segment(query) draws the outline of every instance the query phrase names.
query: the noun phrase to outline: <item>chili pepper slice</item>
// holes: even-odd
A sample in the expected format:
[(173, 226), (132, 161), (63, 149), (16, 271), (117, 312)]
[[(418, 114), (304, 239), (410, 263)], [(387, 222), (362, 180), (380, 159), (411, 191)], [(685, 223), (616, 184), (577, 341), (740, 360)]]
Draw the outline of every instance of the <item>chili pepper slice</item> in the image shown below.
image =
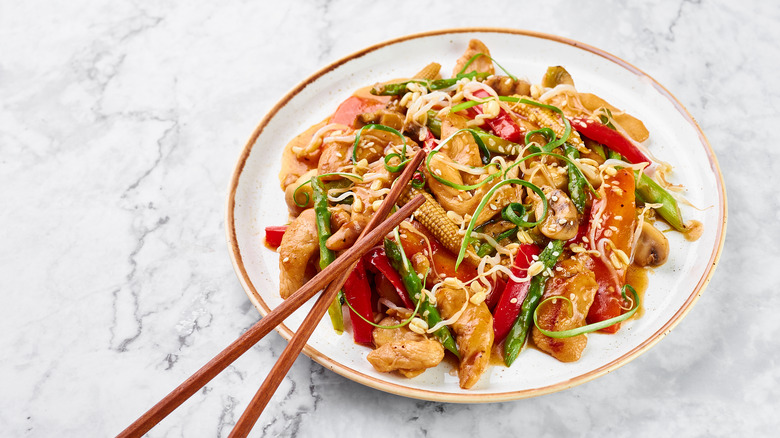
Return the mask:
[[(617, 249), (628, 255), (630, 254), (636, 222), (634, 173), (629, 169), (625, 168), (617, 171), (614, 176), (606, 176), (600, 190), (601, 198), (593, 202), (591, 213), (591, 228), (589, 232), (596, 249), (600, 249), (600, 241), (607, 239), (614, 245), (614, 249), (609, 245), (603, 245), (608, 254), (602, 254), (606, 257), (611, 257)], [(625, 306), (620, 292), (625, 282), (625, 269), (615, 271), (614, 276), (601, 259), (593, 256), (593, 263), (587, 267), (594, 272), (599, 287), (587, 317), (587, 322), (591, 324), (621, 315)], [(619, 323), (601, 330), (607, 333), (615, 333), (619, 328)], [(603, 212), (599, 218), (595, 217), (598, 211)]]
[(265, 227), (265, 240), (268, 245), (274, 248), (278, 248), (280, 246), (283, 236), (286, 231), (288, 227), (286, 224), (282, 226), (271, 226)]
[[(373, 314), (371, 302), (371, 292), (365, 270), (363, 259), (360, 259), (344, 284), (343, 289), (345, 296), (351, 307), (349, 310), (353, 329), (353, 338), (356, 343), (369, 344), (373, 343), (373, 327), (365, 320), (373, 321)], [(359, 312), (360, 316), (354, 312)]]
[[(539, 304), (544, 293), (548, 277), (542, 274), (537, 274), (531, 279), (527, 294), (523, 302), (518, 316), (507, 335), (504, 345), (504, 360), (506, 365), (510, 366), (518, 356), (525, 342), (532, 323), (532, 315)], [(544, 269), (551, 269), (557, 262), (563, 252), (563, 248), (564, 242), (560, 240), (553, 240), (548, 243), (539, 255), (539, 260), (544, 265)]]
[(620, 133), (610, 128), (598, 121), (585, 117), (571, 118), (571, 126), (579, 133), (597, 142), (622, 155), (628, 162), (632, 163), (653, 162), (645, 154), (630, 141)]
[[(501, 294), (493, 314), (494, 318), (493, 324), (494, 334), (494, 342), (499, 343), (506, 337), (518, 316), (524, 300), (530, 287), (530, 281), (516, 282), (510, 278), (507, 282), (506, 286)], [(534, 262), (533, 256), (539, 256), (540, 250), (538, 246), (534, 244), (522, 244), (519, 248), (512, 268), (511, 269), (513, 275), (521, 278), (526, 276), (528, 267)]]
[[(498, 115), (491, 119), (486, 119), (485, 121), (495, 135), (510, 142), (520, 144), (524, 144), (524, 138), (523, 131), (520, 127), (511, 117), (507, 111), (500, 109)], [(482, 105), (477, 105), (466, 110), (473, 119), (478, 114), (483, 114)], [(475, 97), (484, 98), (491, 96), (486, 90), (478, 90), (473, 93)]]
[(393, 286), (396, 292), (406, 308), (410, 309), (414, 309), (415, 307), (409, 296), (397, 271), (392, 267), (383, 247), (376, 247), (367, 253), (363, 259), (368, 265), (368, 269), (380, 275), (384, 276)]

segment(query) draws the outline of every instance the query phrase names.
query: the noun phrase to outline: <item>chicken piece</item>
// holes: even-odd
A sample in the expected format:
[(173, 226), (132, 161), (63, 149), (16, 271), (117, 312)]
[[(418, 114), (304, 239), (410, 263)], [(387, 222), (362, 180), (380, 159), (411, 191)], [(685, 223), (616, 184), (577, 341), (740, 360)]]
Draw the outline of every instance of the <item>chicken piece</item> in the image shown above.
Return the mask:
[[(413, 332), (406, 326), (390, 329), (375, 327), (372, 333), (374, 343), (377, 348), (381, 347), (392, 342), (409, 341), (423, 341), (427, 339), (425, 335)], [(398, 325), (402, 320), (396, 316), (387, 316), (380, 321), (379, 325), (384, 326), (391, 326)]]
[[(376, 349), (368, 354), (368, 361), (380, 372), (386, 372), (397, 371), (402, 375), (408, 378), (416, 377), (428, 368), (436, 366), (440, 363), (444, 356), (444, 350), (441, 344), (434, 340), (430, 340), (424, 335), (413, 332), (406, 326), (391, 329), (375, 328), (373, 332), (373, 337)], [(399, 324), (400, 319), (393, 316), (386, 316), (379, 325), (390, 326)]]
[(493, 324), (493, 317), (484, 301), (477, 305), (467, 301), (466, 290), (443, 287), (436, 292), (437, 305), (443, 319), (450, 319), (466, 305), (465, 309), (458, 319), (450, 327), (454, 333), (461, 358), (458, 372), (460, 387), (464, 389), (469, 389), (476, 383), (489, 365), (491, 351), (494, 339)]
[[(482, 166), (479, 149), (472, 136), (468, 133), (464, 132), (442, 147), (442, 152), (433, 156), (430, 162), (431, 171), (441, 178), (457, 184), (470, 185), (476, 183), (486, 175), (474, 175), (457, 170), (453, 167), (454, 163), (475, 167)], [(436, 180), (426, 171), (426, 179), (431, 190), (437, 201), (447, 210), (452, 211), (462, 216), (473, 213), (485, 195), (499, 180), (495, 179), (473, 191), (463, 191), (446, 185)], [(477, 220), (477, 224), (481, 224), (491, 218), (511, 202), (519, 202), (521, 192), (518, 188), (506, 186), (498, 190), (490, 204), (483, 209)], [(466, 119), (457, 115), (451, 115), (444, 118), (442, 124), (442, 137), (447, 137), (458, 130), (466, 127)], [(492, 166), (488, 171), (493, 172), (499, 171)]]
[(315, 133), (320, 129), (324, 127), (327, 123), (323, 121), (311, 127), (291, 140), (284, 149), (281, 168), (279, 175), (280, 184), (283, 190), (287, 189), (289, 185), (293, 184), (299, 177), (313, 168), (316, 168), (319, 158), (320, 149), (318, 147), (313, 154), (300, 157), (292, 150), (295, 148), (302, 148), (308, 145)]
[(568, 184), (568, 173), (564, 167), (554, 166), (550, 164), (546, 164), (539, 161), (536, 161), (529, 164), (529, 169), (526, 180), (539, 187), (544, 186), (550, 186), (559, 189), (564, 189)]
[(444, 357), (444, 348), (438, 341), (431, 339), (426, 339), (422, 341), (413, 341), (403, 340), (390, 342), (372, 351), (367, 355), (367, 359), (378, 372), (407, 371), (404, 375), (408, 376), (414, 372), (437, 366)]
[(369, 221), (372, 211), (370, 206), (375, 198), (372, 195), (371, 191), (361, 186), (355, 186), (352, 190), (355, 195), (351, 208), (350, 219), (334, 232), (326, 241), (326, 247), (331, 250), (338, 251), (351, 247), (355, 242)]
[[(330, 142), (325, 144), (321, 147), (322, 151), (318, 163), (317, 169), (319, 175), (327, 173), (350, 171), (352, 166), (350, 152), (351, 144), (347, 142)], [(323, 180), (335, 179), (339, 177), (324, 177)]]
[[(548, 331), (559, 331), (573, 329), (585, 325), (588, 312), (593, 302), (598, 286), (593, 272), (583, 266), (581, 262), (575, 259), (565, 259), (556, 266), (556, 274), (548, 281), (544, 298), (555, 296), (565, 296), (571, 300), (571, 305), (563, 299), (549, 301), (538, 308), (538, 325)], [(532, 330), (532, 339), (537, 347), (562, 362), (573, 362), (579, 359), (587, 343), (587, 338), (585, 334), (567, 338), (558, 339), (549, 337), (543, 334), (534, 326)]]
[(460, 73), (463, 68), (471, 59), (475, 55), (479, 53), (485, 55), (477, 58), (465, 69), (464, 73), (468, 73), (474, 71), (483, 72), (487, 72), (491, 74), (495, 73), (493, 64), (489, 50), (483, 42), (477, 39), (472, 39), (463, 55), (458, 59), (453, 70), (453, 77)]
[(284, 234), (279, 249), (280, 283), (280, 295), (284, 300), (300, 288), (306, 281), (306, 269), (310, 259), (318, 253), (319, 247), (314, 209), (307, 209), (302, 212), (290, 225)]

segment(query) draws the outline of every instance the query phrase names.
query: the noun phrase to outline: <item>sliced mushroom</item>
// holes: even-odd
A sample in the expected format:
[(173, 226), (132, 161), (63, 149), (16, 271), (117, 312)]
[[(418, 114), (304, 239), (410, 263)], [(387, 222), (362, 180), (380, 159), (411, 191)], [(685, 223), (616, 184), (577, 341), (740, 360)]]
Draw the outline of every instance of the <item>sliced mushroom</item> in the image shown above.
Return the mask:
[[(553, 189), (546, 186), (542, 188), (548, 202), (548, 212), (547, 216), (539, 226), (539, 231), (547, 237), (551, 239), (562, 240), (568, 240), (574, 237), (577, 233), (579, 225), (579, 218), (577, 212), (576, 207), (566, 193), (559, 189)], [(536, 213), (538, 218), (542, 214), (544, 205), (540, 202), (536, 202)]]
[(634, 263), (642, 267), (647, 266), (656, 267), (664, 264), (668, 258), (669, 252), (669, 242), (665, 235), (648, 222), (644, 222), (642, 228), (639, 239), (637, 243), (634, 255)]

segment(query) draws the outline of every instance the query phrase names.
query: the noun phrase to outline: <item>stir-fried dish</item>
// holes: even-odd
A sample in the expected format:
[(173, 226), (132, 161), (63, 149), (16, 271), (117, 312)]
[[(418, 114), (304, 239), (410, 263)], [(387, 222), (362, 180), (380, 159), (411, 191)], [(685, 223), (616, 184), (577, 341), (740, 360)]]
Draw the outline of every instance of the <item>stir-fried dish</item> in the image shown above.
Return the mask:
[(290, 225), (267, 228), (266, 241), (279, 250), (280, 296), (287, 297), (354, 243), (412, 155), (422, 148), (428, 153), (398, 203), (422, 193), (427, 202), (359, 262), (328, 312), (335, 331), (344, 332), (347, 316), (354, 341), (372, 348), (366, 358), (378, 372), (395, 372), (411, 379), (450, 356), (457, 362), (460, 387), (471, 388), (496, 358), (511, 366), (527, 343), (563, 362), (578, 361), (587, 343), (587, 332), (614, 333), (640, 309), (640, 269), (664, 264), (670, 252), (664, 231), (675, 230), (695, 239), (695, 225), (683, 222), (677, 200), (681, 187), (672, 185), (664, 178), (672, 167), (655, 158), (644, 146), (650, 134), (641, 121), (592, 94), (578, 91), (570, 74), (561, 66), (549, 67), (537, 85), (511, 75), (497, 64), (483, 43), (473, 39), (448, 78), (443, 78), (440, 65), (433, 62), (411, 78), (381, 83), (358, 91), (342, 103), (330, 117), (294, 138), (285, 149), (280, 177), (291, 219)]

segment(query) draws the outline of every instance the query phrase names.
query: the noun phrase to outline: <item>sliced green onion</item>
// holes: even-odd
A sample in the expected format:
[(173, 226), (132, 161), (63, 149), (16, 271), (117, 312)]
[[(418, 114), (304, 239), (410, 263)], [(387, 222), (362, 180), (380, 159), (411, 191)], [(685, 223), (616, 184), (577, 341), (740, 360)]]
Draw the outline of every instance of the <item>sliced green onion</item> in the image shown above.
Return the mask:
[(619, 316), (595, 323), (573, 329), (560, 331), (549, 331), (541, 328), (538, 323), (538, 309), (548, 301), (558, 299), (562, 299), (568, 302), (572, 307), (573, 305), (570, 299), (564, 296), (552, 296), (542, 301), (533, 314), (533, 320), (536, 327), (541, 333), (549, 337), (558, 339), (563, 338), (567, 338), (597, 331), (629, 319), (636, 313), (640, 306), (640, 300), (638, 294), (633, 287), (627, 284), (621, 290), (621, 294), (624, 300), (628, 300), (625, 289), (629, 289), (633, 296), (633, 302), (634, 306), (627, 312)]
[(359, 175), (354, 173), (342, 172), (329, 172), (331, 173), (326, 173), (319, 175), (317, 175), (318, 177), (319, 178), (331, 176), (340, 176), (344, 177), (348, 179), (355, 179), (362, 182), (363, 181), (363, 177)]
[(520, 179), (504, 179), (492, 187), (484, 196), (475, 211), (470, 221), (465, 233), (455, 266), (457, 270), (465, 255), (466, 250), (470, 243), (471, 238), (471, 234), (476, 224), (477, 219), (481, 212), (491, 199), (496, 190), (501, 187), (508, 184), (517, 184), (528, 188), (539, 196), (543, 203), (543, 212), (540, 219), (538, 217), (536, 222), (523, 222), (525, 227), (532, 227), (540, 224), (546, 217), (548, 210), (547, 200), (542, 190), (535, 185), (527, 181)]
[(544, 136), (547, 141), (547, 144), (555, 140), (556, 136), (553, 130), (549, 128), (541, 128), (539, 129), (530, 131), (526, 133), (525, 138), (525, 144), (529, 144), (533, 142), (529, 139), (535, 134), (540, 134)]
[(513, 168), (518, 165), (522, 162), (533, 157), (545, 155), (554, 157), (562, 160), (574, 168), (576, 173), (584, 179), (589, 189), (594, 196), (598, 199), (600, 199), (600, 195), (598, 193), (582, 172), (571, 159), (562, 155), (550, 152), (537, 152), (528, 155), (518, 160), (514, 163), (506, 168), (503, 172), (504, 178), (506, 178), (507, 173)]
[(299, 190), (304, 186), (311, 183), (311, 179), (301, 184), (294, 190), (293, 195), (293, 200), (296, 205), (301, 208), (303, 208), (307, 206), (311, 200), (310, 196), (307, 192), (303, 192), (304, 197), (305, 195), (305, 200), (302, 204), (298, 202), (298, 198)]
[(424, 187), (425, 183), (425, 175), (422, 171), (417, 170), (414, 175), (410, 181), (410, 183), (414, 188), (421, 189)]
[[(303, 192), (305, 201), (303, 203), (299, 203), (298, 200), (299, 191), (304, 185), (311, 184), (311, 180), (307, 180), (307, 181), (301, 184), (294, 190), (293, 195), (293, 200), (296, 205), (301, 208), (305, 207), (309, 204), (310, 200), (310, 196), (307, 192)], [(350, 179), (350, 178), (358, 180), (362, 182), (363, 178), (359, 175), (353, 173), (341, 172), (329, 172), (331, 173), (326, 173), (316, 176), (319, 178), (330, 176), (341, 176)]]
[(480, 52), (472, 56), (466, 63), (460, 71), (458, 75), (463, 74), (468, 67), (477, 59), (482, 56), (487, 57), (510, 77), (515, 82), (517, 78), (500, 65), (495, 59), (485, 54)]
[(484, 98), (486, 99), (472, 100), (466, 101), (451, 107), (450, 109), (450, 113), (454, 113), (465, 110), (472, 107), (485, 103), (491, 100), (490, 98)]
[(522, 218), (526, 213), (525, 207), (520, 203), (510, 203), (501, 211), (501, 215), (503, 219), (508, 221), (519, 227), (525, 226), (526, 222)]

